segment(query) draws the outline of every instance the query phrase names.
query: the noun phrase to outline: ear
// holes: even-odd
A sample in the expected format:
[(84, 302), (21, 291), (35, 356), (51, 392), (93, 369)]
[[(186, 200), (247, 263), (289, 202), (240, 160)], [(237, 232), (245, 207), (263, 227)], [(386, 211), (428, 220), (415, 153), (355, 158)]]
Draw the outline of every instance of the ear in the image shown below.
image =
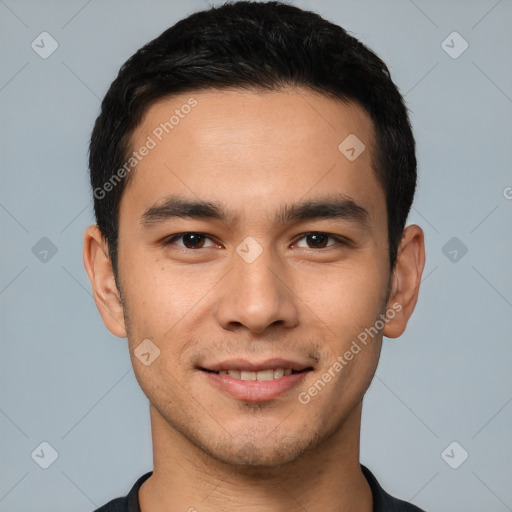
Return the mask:
[(85, 268), (89, 277), (92, 287), (94, 299), (106, 327), (111, 333), (119, 337), (126, 337), (127, 335), (120, 294), (115, 281), (111, 260), (108, 251), (108, 246), (97, 225), (91, 225), (86, 230), (84, 236), (83, 257)]
[(417, 301), (425, 260), (424, 234), (421, 228), (415, 224), (405, 228), (398, 250), (397, 260), (391, 278), (391, 288), (386, 311), (395, 311), (393, 318), (388, 314), (389, 319), (385, 326), (383, 333), (387, 338), (396, 338), (402, 335), (406, 328), (408, 321), (414, 310)]

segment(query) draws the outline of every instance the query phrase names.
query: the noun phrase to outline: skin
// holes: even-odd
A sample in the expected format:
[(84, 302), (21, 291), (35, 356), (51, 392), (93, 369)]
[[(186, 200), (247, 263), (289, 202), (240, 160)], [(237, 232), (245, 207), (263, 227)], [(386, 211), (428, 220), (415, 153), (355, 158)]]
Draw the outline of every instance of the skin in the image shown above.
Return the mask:
[[(383, 335), (394, 339), (403, 333), (417, 300), (425, 258), (423, 231), (416, 224), (405, 228), (393, 274), (389, 266), (385, 194), (372, 169), (374, 130), (371, 120), (359, 106), (334, 100), (305, 89), (290, 88), (277, 92), (227, 90), (186, 93), (150, 106), (133, 136), (133, 149), (141, 146), (154, 129), (192, 96), (199, 103), (136, 167), (121, 200), (119, 227), (119, 271), (120, 291), (116, 288), (107, 246), (96, 225), (87, 228), (84, 239), (84, 260), (98, 308), (109, 331), (120, 337), (127, 337), (135, 375), (150, 403), (155, 472), (141, 487), (139, 498), (143, 512), (176, 510), (221, 511), (369, 511), (373, 510), (371, 491), (358, 465), (362, 400), (378, 364)], [(263, 359), (277, 357), (307, 361), (313, 368), (298, 386), (273, 400), (259, 402), (238, 400), (213, 386), (197, 366), (234, 356)], [(307, 220), (277, 226), (273, 214), (286, 204), (343, 193), (369, 212), (366, 224), (344, 219)], [(236, 217), (231, 221), (170, 218), (142, 227), (140, 218), (147, 209), (160, 203), (172, 193), (189, 199), (219, 202)], [(375, 337), (306, 405), (297, 400), (299, 392), (308, 390), (349, 348), (358, 335), (395, 304), (402, 307)], [(355, 134), (367, 147), (355, 161), (348, 161), (337, 146), (350, 134)], [(143, 339), (149, 339), (160, 349), (160, 356), (147, 367), (133, 353)], [(247, 236), (254, 238), (263, 250), (260, 257), (248, 264), (235, 250)], [(187, 250), (183, 237), (165, 246), (170, 236), (191, 232), (210, 236)], [(306, 235), (313, 231), (332, 235), (321, 249), (313, 246)]]

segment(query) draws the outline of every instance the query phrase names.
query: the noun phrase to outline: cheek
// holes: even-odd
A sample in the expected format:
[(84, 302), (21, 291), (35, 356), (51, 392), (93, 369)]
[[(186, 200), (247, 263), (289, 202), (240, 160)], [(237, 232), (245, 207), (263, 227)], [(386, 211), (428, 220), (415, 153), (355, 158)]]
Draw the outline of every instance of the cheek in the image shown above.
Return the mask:
[[(311, 317), (317, 326), (324, 325), (323, 330), (314, 329), (324, 353), (323, 363), (315, 389), (309, 388), (306, 392), (317, 393), (317, 400), (325, 404), (337, 404), (335, 413), (322, 419), (326, 425), (336, 424), (342, 414), (359, 403), (371, 382), (378, 363), (382, 341), (381, 329), (375, 327), (385, 307), (387, 283), (384, 275), (376, 270), (372, 272), (370, 266), (366, 266), (364, 272), (358, 272), (355, 268), (338, 273), (336, 279), (333, 275), (321, 292), (311, 293), (311, 297), (316, 301), (313, 310), (321, 321), (315, 320), (315, 315)], [(332, 411), (331, 406), (324, 409)]]
[(209, 277), (208, 273), (201, 273), (198, 279), (198, 267), (190, 268), (184, 266), (171, 269), (163, 257), (155, 257), (150, 254), (139, 254), (134, 250), (130, 256), (123, 281), (123, 288), (128, 299), (129, 315), (133, 327), (138, 326), (150, 330), (152, 335), (159, 338), (187, 315), (215, 283), (214, 279)]
[(341, 265), (336, 268), (313, 269), (306, 274), (296, 274), (297, 286), (300, 291), (298, 295), (301, 299), (323, 323), (325, 327), (338, 334), (344, 339), (349, 335), (354, 335), (369, 325), (374, 323), (385, 304), (388, 280), (388, 276), (377, 265), (366, 262), (360, 262), (347, 265)]
[[(170, 337), (176, 339), (175, 332), (182, 331), (193, 321), (196, 326), (209, 315), (214, 307), (210, 297), (222, 298), (223, 288), (230, 279), (225, 265), (216, 266), (195, 264), (171, 265), (164, 255), (156, 255), (132, 245), (124, 248), (123, 254), (128, 255), (119, 267), (129, 315), (129, 322), (134, 344), (140, 338), (149, 337), (162, 342)], [(339, 351), (350, 340), (375, 322), (384, 305), (388, 276), (374, 250), (367, 249), (358, 256), (345, 259), (338, 263), (302, 265), (290, 265), (283, 277), (291, 291), (287, 299), (296, 303), (297, 310), (302, 310), (303, 326), (309, 326), (325, 344), (325, 338), (334, 340), (328, 345)]]

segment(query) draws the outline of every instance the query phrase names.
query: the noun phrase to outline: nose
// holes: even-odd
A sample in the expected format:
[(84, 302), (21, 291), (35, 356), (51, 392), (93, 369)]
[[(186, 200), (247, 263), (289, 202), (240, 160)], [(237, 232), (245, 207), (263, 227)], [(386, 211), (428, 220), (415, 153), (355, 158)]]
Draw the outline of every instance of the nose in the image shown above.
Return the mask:
[(297, 299), (285, 274), (283, 264), (271, 255), (271, 251), (267, 249), (254, 261), (248, 262), (238, 255), (234, 254), (234, 268), (227, 274), (225, 283), (216, 306), (216, 318), (220, 326), (227, 330), (236, 330), (244, 327), (255, 334), (260, 334), (272, 327), (290, 328), (298, 325), (298, 316)]

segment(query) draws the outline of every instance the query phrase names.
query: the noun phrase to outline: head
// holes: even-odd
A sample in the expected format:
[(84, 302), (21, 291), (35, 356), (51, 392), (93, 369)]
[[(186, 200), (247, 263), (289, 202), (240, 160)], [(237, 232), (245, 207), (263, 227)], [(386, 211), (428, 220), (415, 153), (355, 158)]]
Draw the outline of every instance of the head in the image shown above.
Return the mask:
[[(90, 171), (97, 224), (86, 231), (84, 259), (100, 312), (111, 333), (128, 337), (135, 374), (152, 406), (152, 420), (210, 455), (225, 462), (273, 465), (292, 461), (343, 428), (359, 406), (376, 368), (383, 336), (398, 337), (415, 307), (424, 260), (423, 234), (416, 225), (404, 229), (416, 186), (415, 144), (404, 103), (384, 63), (374, 53), (340, 27), (314, 14), (283, 3), (240, 2), (198, 12), (177, 23), (138, 51), (123, 66), (106, 95), (90, 141)], [(292, 389), (263, 401), (241, 390), (236, 397), (211, 380), (215, 370), (232, 359), (299, 367), (301, 373)], [(144, 364), (137, 355), (138, 346), (151, 355)], [(268, 363), (277, 357), (289, 362)]]
[(133, 133), (148, 108), (157, 101), (183, 93), (208, 89), (241, 89), (261, 91), (275, 91), (292, 86), (299, 86), (346, 103), (355, 103), (369, 115), (373, 123), (375, 143), (372, 159), (373, 169), (385, 193), (390, 265), (394, 265), (400, 240), (413, 199), (416, 185), (416, 163), (414, 139), (403, 100), (392, 80), (386, 64), (374, 53), (342, 28), (325, 20), (318, 15), (278, 2), (239, 2), (195, 13), (177, 23), (138, 51), (124, 64), (105, 97), (91, 137), (89, 166), (97, 223), (107, 242), (115, 274), (117, 279), (119, 206), (123, 192), (133, 175), (135, 167), (127, 164), (133, 152)]

